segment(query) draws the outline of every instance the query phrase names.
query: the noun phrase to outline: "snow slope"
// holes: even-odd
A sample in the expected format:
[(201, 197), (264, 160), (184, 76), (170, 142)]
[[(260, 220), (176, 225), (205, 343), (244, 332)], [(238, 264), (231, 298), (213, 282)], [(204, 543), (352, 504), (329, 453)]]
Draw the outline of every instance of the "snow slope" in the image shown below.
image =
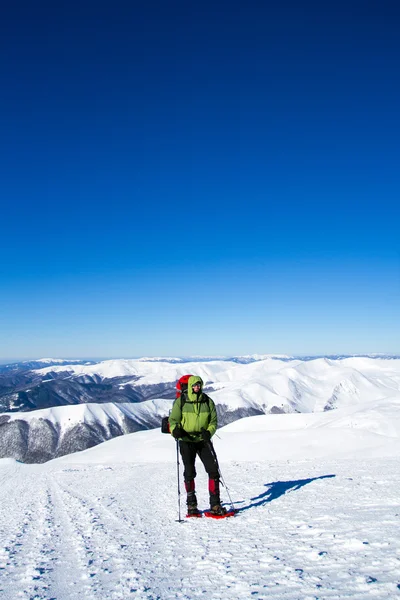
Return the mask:
[(82, 404), (70, 406), (61, 406), (38, 410), (27, 413), (4, 413), (3, 418), (7, 415), (9, 423), (23, 419), (28, 422), (46, 420), (54, 426), (59, 428), (60, 437), (70, 428), (80, 423), (84, 423), (92, 425), (98, 424), (108, 429), (110, 421), (120, 425), (123, 430), (124, 417), (128, 417), (140, 422), (141, 420), (147, 424), (149, 419), (155, 416), (160, 419), (167, 414), (172, 405), (172, 400), (157, 399), (143, 402), (137, 404), (125, 403)]
[(25, 413), (12, 413), (0, 415), (0, 457), (10, 457), (26, 463), (43, 463), (53, 458), (88, 448), (111, 438), (140, 430), (159, 427), (162, 416), (167, 415), (173, 401), (161, 399), (142, 402), (137, 404), (125, 403), (82, 404), (49, 408)]
[[(191, 600), (195, 598), (227, 600), (255, 598), (264, 600), (393, 599), (400, 596), (399, 524), (400, 520), (400, 467), (399, 397), (389, 396), (377, 402), (361, 403), (318, 414), (268, 415), (243, 419), (220, 429), (215, 442), (223, 476), (238, 512), (236, 517), (222, 521), (199, 519), (178, 523), (175, 444), (172, 438), (154, 430), (135, 433), (114, 439), (82, 452), (60, 458), (41, 465), (23, 465), (9, 459), (0, 460), (0, 598), (4, 599), (67, 600), (96, 599)], [(207, 507), (207, 479), (200, 464), (196, 482), (200, 507)], [(226, 489), (221, 490), (223, 501), (228, 502)]]
[[(400, 397), (396, 397), (322, 413), (267, 415), (244, 418), (219, 429), (213, 442), (222, 461), (283, 460), (311, 459), (316, 456), (327, 459), (342, 457), (346, 458), (400, 456)], [(163, 435), (157, 430), (136, 433), (113, 439), (88, 450), (59, 458), (59, 462), (69, 463), (140, 462), (145, 463), (152, 462), (173, 461), (175, 456), (175, 447), (169, 435)]]
[(193, 373), (201, 376), (216, 402), (228, 406), (233, 409), (250, 406), (264, 407), (266, 413), (273, 408), (289, 411), (312, 412), (339, 407), (344, 403), (350, 404), (357, 402), (382, 398), (395, 391), (400, 393), (400, 360), (396, 359), (390, 360), (355, 357), (341, 360), (333, 360), (322, 358), (310, 361), (293, 360), (289, 362), (270, 358), (246, 364), (224, 361), (195, 362), (182, 364), (136, 360), (116, 360), (106, 361), (93, 365), (71, 365), (41, 369), (37, 372), (45, 376), (51, 373), (68, 372), (70, 377), (87, 375), (108, 379), (132, 376), (132, 381), (124, 379), (120, 387), (129, 386), (151, 386), (156, 384), (175, 382), (184, 374)]

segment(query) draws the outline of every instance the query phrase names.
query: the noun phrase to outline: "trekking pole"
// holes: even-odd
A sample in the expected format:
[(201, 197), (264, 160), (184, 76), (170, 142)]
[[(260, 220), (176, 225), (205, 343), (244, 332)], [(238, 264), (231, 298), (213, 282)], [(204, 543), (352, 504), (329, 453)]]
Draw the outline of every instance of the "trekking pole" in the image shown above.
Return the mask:
[(180, 485), (179, 464), (179, 444), (178, 440), (176, 440), (177, 458), (177, 477), (178, 497), (178, 518), (177, 522), (184, 522), (184, 521), (181, 517), (181, 507), (180, 500), (181, 494)]
[(226, 484), (220, 469), (216, 453), (213, 445), (210, 439), (207, 443), (208, 445), (216, 466), (218, 471), (219, 477), (222, 483), (226, 490), (230, 503), (231, 507), (234, 512), (236, 512), (236, 510), (232, 501), (229, 489)]

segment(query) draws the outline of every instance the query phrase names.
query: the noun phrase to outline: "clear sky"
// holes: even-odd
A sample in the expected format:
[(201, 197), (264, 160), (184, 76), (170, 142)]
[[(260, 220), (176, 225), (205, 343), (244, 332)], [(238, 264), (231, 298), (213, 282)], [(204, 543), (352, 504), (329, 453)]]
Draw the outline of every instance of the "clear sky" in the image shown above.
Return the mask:
[(0, 358), (37, 357), (128, 357), (147, 355), (400, 352), (400, 4), (394, 1), (278, 2), (260, 1), (95, 1), (50, 2), (24, 0), (4, 4), (0, 21), (0, 248)]

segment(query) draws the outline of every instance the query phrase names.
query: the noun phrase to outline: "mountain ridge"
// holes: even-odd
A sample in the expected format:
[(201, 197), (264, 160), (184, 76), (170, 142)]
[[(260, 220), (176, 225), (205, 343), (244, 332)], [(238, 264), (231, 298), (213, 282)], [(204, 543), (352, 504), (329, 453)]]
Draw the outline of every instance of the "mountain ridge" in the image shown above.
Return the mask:
[[(168, 413), (175, 395), (175, 383), (179, 377), (189, 371), (201, 375), (205, 383), (205, 390), (215, 401), (221, 427), (244, 417), (267, 414), (324, 412), (378, 401), (385, 397), (400, 393), (400, 360), (354, 357), (335, 360), (324, 357), (310, 361), (267, 359), (243, 364), (225, 361), (181, 363), (149, 362), (137, 360), (104, 361), (93, 364), (63, 364), (17, 374), (13, 373), (0, 376), (0, 401), (7, 402), (9, 410), (3, 410), (0, 416), (0, 457), (13, 457), (26, 462), (43, 462), (57, 456), (84, 449), (120, 435), (158, 427), (162, 417)], [(6, 380), (13, 389), (4, 391)], [(80, 419), (71, 418), (76, 414), (81, 415)]]

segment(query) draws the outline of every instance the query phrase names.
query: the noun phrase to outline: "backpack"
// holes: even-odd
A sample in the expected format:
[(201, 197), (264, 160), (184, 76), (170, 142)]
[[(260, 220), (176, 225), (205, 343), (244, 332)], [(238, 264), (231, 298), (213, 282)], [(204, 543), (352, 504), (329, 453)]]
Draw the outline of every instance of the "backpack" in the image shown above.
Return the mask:
[(177, 382), (176, 387), (176, 398), (178, 398), (181, 396), (182, 392), (186, 392), (188, 387), (188, 383), (189, 379), (192, 375), (188, 374), (190, 375), (185, 375), (180, 378)]
[[(176, 398), (181, 398), (181, 411), (187, 399), (186, 393), (188, 386), (188, 381), (191, 375), (184, 375), (177, 381), (176, 388)], [(161, 427), (161, 433), (170, 433), (169, 416), (162, 418)], [(209, 400), (206, 395), (206, 402), (209, 407)]]
[[(191, 375), (190, 374), (182, 376), (177, 382), (176, 385), (176, 398), (181, 398), (181, 409), (186, 400), (184, 394), (187, 390), (188, 386), (188, 382)], [(162, 433), (170, 433), (169, 420), (169, 416), (162, 418), (161, 429)]]

